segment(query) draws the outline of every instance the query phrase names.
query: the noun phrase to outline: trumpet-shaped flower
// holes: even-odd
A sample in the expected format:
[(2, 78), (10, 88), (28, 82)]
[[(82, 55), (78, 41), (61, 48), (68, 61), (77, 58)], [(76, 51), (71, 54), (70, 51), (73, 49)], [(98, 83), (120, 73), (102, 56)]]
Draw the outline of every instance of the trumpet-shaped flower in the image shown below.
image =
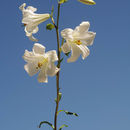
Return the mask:
[(37, 33), (39, 29), (38, 30), (38, 25), (43, 22), (50, 18), (50, 14), (46, 13), (47, 14), (38, 14), (33, 12), (37, 11), (37, 8), (35, 8), (31, 6), (28, 6), (25, 10), (26, 3), (23, 3), (19, 8), (22, 12), (23, 16), (22, 23), (24, 24), (25, 28), (26, 36), (28, 36), (30, 40), (34, 41), (38, 41), (37, 39), (32, 36), (32, 34), (33, 34)]
[(83, 61), (89, 54), (89, 48), (88, 50), (87, 46), (92, 45), (96, 34), (97, 33), (88, 31), (90, 26), (89, 22), (83, 22), (73, 30), (69, 28), (65, 29), (61, 31), (61, 36), (67, 41), (61, 46), (63, 47), (61, 47), (64, 53), (68, 53), (68, 52), (72, 51), (71, 57), (69, 58), (68, 58), (67, 62), (75, 62), (78, 58), (80, 55), (81, 53)]
[(38, 43), (35, 43), (31, 52), (30, 52), (27, 50), (26, 49), (23, 57), (24, 59), (27, 63), (24, 67), (24, 68), (29, 75), (32, 76), (39, 72), (38, 79), (39, 82), (43, 82), (47, 83), (48, 81), (47, 75), (48, 76), (54, 76), (59, 70), (60, 69), (56, 67), (54, 63), (54, 62), (58, 60), (58, 58), (55, 50), (49, 51), (46, 53), (45, 52), (45, 47), (42, 45)]

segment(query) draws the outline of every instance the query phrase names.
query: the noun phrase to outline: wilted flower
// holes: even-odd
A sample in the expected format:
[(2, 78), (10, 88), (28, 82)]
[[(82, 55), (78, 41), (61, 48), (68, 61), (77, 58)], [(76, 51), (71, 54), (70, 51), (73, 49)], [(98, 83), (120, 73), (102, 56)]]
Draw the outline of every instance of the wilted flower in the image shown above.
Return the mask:
[(58, 58), (55, 50), (49, 51), (46, 53), (45, 52), (45, 47), (42, 45), (38, 43), (35, 43), (31, 52), (30, 52), (27, 50), (26, 49), (23, 57), (24, 59), (27, 63), (24, 67), (24, 68), (29, 75), (32, 76), (36, 74), (38, 72), (39, 72), (38, 79), (39, 82), (45, 82), (47, 83), (48, 81), (48, 77), (47, 79), (48, 74), (50, 76), (54, 76), (59, 70), (60, 69), (56, 67), (54, 63), (54, 62), (58, 60)]
[(23, 3), (19, 8), (22, 12), (23, 16), (22, 23), (24, 24), (25, 28), (26, 36), (28, 36), (30, 40), (35, 41), (36, 41), (38, 40), (31, 35), (37, 33), (39, 29), (38, 30), (38, 25), (43, 22), (50, 18), (50, 14), (46, 13), (47, 14), (38, 14), (33, 12), (37, 11), (37, 8), (35, 8), (31, 6), (28, 6), (25, 10), (26, 3)]
[(89, 22), (83, 22), (73, 30), (69, 28), (65, 29), (62, 31), (61, 32), (62, 37), (67, 41), (61, 46), (63, 47), (61, 47), (64, 53), (68, 53), (68, 52), (72, 51), (71, 57), (66, 61), (70, 62), (73, 62), (77, 60), (81, 53), (82, 55), (82, 59), (85, 59), (89, 54), (89, 49), (87, 47), (88, 45), (92, 45), (96, 34), (97, 33), (88, 31), (90, 26)]

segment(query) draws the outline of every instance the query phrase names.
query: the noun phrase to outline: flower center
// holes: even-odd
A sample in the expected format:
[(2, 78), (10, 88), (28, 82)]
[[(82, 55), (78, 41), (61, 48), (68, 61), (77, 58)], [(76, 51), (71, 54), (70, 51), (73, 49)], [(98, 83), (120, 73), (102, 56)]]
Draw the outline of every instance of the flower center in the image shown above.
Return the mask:
[(39, 69), (40, 67), (40, 70), (42, 66), (48, 63), (48, 58), (44, 58), (41, 62), (38, 62), (36, 69)]
[(79, 40), (75, 40), (74, 43), (78, 45), (81, 45), (83, 43)]

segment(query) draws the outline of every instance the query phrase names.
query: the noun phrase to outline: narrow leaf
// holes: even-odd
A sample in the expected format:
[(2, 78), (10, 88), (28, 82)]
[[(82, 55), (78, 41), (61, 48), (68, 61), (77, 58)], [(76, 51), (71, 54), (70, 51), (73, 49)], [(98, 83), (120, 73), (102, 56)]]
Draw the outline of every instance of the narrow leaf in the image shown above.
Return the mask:
[(62, 124), (64, 125), (60, 126), (59, 130), (62, 130), (63, 127), (68, 127), (68, 125)]
[(47, 121), (44, 121), (40, 122), (40, 123), (38, 127), (41, 128), (41, 125), (46, 124), (47, 124), (53, 128), (54, 129), (55, 128), (52, 124)]
[[(62, 94), (63, 93), (59, 92), (59, 102), (61, 100)], [(61, 61), (63, 59), (62, 57)]]
[[(62, 94), (63, 93), (59, 92), (59, 102), (61, 100)], [(57, 98), (55, 98), (55, 102), (57, 102)]]
[(60, 64), (62, 62), (64, 58), (61, 58), (60, 60)]
[(72, 115), (77, 116), (79, 115), (76, 113), (70, 112), (63, 110), (59, 110), (57, 114), (57, 116), (60, 112), (64, 112), (68, 115)]

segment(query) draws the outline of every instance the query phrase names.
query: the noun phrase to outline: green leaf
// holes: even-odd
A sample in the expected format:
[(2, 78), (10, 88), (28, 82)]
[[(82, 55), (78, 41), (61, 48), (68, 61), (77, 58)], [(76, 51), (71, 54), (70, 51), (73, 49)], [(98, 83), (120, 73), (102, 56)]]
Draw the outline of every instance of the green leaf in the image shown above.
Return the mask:
[(78, 114), (71, 112), (70, 112), (63, 110), (59, 110), (57, 114), (57, 116), (60, 112), (64, 112), (68, 115), (71, 115), (78, 116)]
[(60, 60), (60, 64), (62, 62), (64, 58), (61, 58)]
[(59, 3), (62, 4), (67, 2), (69, 0), (60, 0)]
[(41, 128), (42, 123), (43, 124), (47, 124), (53, 128), (54, 129), (55, 128), (52, 124), (47, 121), (44, 121), (40, 122), (40, 123), (38, 127)]
[(96, 3), (92, 0), (77, 0), (80, 2), (84, 4), (91, 5), (95, 5)]
[(60, 126), (59, 130), (62, 130), (63, 127), (68, 127), (68, 125), (62, 124), (64, 125)]
[(59, 92), (59, 102), (61, 100), (62, 94), (63, 93)]
[(51, 30), (56, 27), (52, 24), (50, 23), (46, 25), (46, 29), (49, 30)]

